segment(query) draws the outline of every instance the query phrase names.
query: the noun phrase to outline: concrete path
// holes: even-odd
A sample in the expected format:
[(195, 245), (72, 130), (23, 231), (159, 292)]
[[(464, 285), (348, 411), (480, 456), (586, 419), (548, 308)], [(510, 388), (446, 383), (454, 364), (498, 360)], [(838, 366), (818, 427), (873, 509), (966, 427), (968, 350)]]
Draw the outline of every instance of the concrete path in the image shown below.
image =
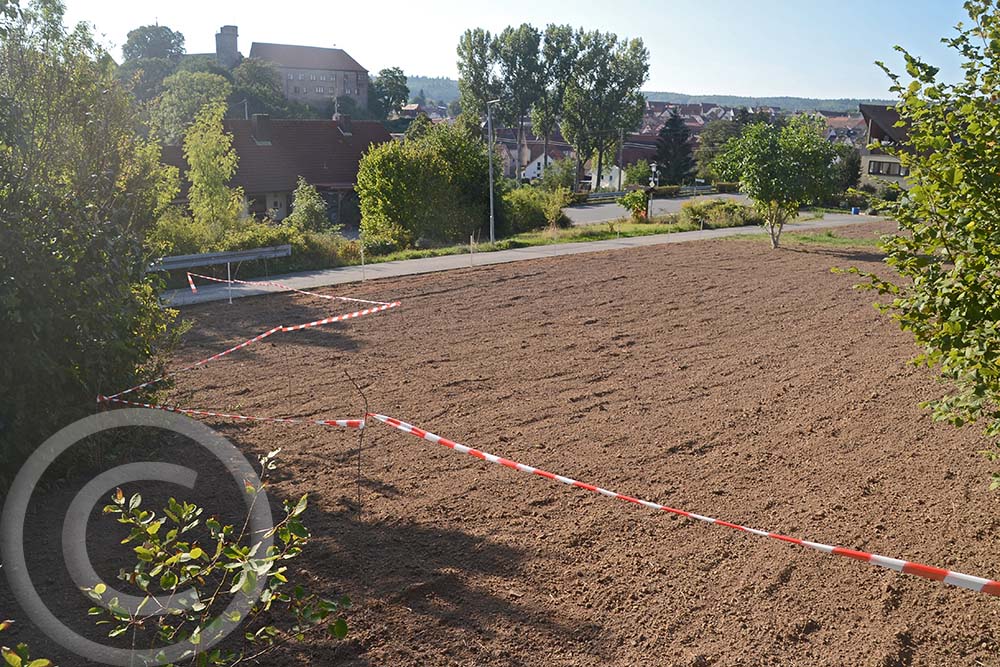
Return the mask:
[[(586, 242), (554, 244), (492, 252), (477, 253), (472, 258), (472, 267), (575, 254), (677, 243), (749, 234), (765, 234), (762, 227), (738, 227)], [(422, 274), (470, 267), (470, 254), (396, 261), (367, 265), (363, 273), (367, 280)], [(362, 281), (362, 269), (359, 265), (303, 272), (268, 278), (298, 289), (307, 289)], [(221, 284), (199, 285), (197, 294), (186, 288), (168, 291), (163, 294), (163, 301), (169, 305), (180, 306), (228, 299), (229, 287)], [(823, 219), (798, 222), (786, 226), (786, 231), (803, 231), (840, 227), (884, 220), (880, 217), (827, 214)], [(259, 289), (234, 284), (232, 291), (232, 298), (280, 292), (276, 289)]]
[[(622, 207), (615, 203), (603, 203), (580, 205), (564, 209), (564, 212), (574, 225), (583, 225), (594, 224), (629, 216), (628, 212)], [(651, 203), (651, 212), (653, 216), (679, 212), (684, 203), (693, 202), (700, 202), (718, 199), (735, 201), (742, 204), (749, 204), (751, 200), (744, 194), (712, 194), (670, 199), (653, 199)]]

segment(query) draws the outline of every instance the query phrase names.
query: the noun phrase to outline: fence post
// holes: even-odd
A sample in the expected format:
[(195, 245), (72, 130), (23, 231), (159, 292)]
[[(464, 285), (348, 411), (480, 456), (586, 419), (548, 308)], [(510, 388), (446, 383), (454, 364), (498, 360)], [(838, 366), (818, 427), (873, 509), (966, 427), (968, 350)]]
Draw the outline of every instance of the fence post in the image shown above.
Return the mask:
[(227, 261), (227, 278), (228, 288), (229, 304), (232, 304), (232, 290), (231, 267), (231, 263)]

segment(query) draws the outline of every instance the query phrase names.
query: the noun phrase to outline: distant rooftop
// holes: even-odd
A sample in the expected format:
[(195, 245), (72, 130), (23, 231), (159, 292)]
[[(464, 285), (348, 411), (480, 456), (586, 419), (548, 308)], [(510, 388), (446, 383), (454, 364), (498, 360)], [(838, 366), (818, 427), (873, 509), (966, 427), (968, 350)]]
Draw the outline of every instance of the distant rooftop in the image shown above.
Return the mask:
[(267, 61), (286, 68), (326, 70), (368, 71), (342, 49), (253, 42), (251, 48), (249, 56), (256, 59)]

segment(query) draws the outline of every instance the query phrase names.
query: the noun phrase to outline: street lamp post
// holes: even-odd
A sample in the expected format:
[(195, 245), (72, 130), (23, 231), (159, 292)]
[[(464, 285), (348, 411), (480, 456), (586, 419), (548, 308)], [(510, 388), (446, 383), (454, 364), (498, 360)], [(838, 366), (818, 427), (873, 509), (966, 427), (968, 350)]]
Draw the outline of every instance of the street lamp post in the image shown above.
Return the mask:
[(491, 109), (493, 104), (498, 103), (499, 99), (487, 101), (488, 148), (489, 160), (489, 181), (490, 213), (490, 240), (491, 244), (495, 244), (495, 226), (494, 203), (494, 188), (493, 165), (493, 149), (494, 145), (492, 123)]

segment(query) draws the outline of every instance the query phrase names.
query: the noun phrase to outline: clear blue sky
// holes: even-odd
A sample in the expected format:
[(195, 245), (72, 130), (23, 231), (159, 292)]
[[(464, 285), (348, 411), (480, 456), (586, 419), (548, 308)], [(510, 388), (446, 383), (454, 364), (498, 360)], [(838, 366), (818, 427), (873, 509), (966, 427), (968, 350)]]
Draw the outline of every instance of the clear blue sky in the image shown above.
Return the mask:
[(539, 27), (555, 22), (643, 38), (650, 52), (650, 77), (645, 89), (695, 94), (786, 95), (809, 97), (886, 97), (886, 78), (872, 63), (880, 59), (902, 69), (892, 46), (898, 43), (936, 64), (953, 76), (958, 72), (956, 58), (938, 42), (964, 17), (961, 0), (637, 0), (622, 2), (607, 0), (537, 0), (527, 3), (460, 0), (371, 0), (364, 2), (285, 0), (280, 2), (181, 0), (150, 2), (143, 0), (66, 0), (68, 22), (83, 20), (92, 23), (117, 58), (130, 28), (156, 21), (184, 33), (188, 52), (214, 52), (214, 34), (223, 23), (239, 26), (240, 49), (246, 56), (253, 41), (342, 47), (373, 74), (383, 67), (400, 66), (407, 74), (456, 77), (455, 46), (462, 31), (473, 26), (497, 31), (510, 24), (530, 23)]

